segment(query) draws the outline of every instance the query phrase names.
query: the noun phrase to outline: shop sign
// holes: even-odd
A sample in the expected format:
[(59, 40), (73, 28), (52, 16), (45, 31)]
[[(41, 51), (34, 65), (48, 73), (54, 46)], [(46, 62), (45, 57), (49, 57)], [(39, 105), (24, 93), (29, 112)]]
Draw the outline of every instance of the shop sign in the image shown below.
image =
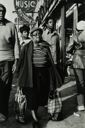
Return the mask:
[[(37, 0), (14, 0), (14, 5), (17, 13), (19, 17), (27, 22), (29, 22), (29, 24), (31, 24), (33, 20), (32, 15), (32, 14), (35, 10), (37, 4)], [(30, 16), (30, 14), (31, 14), (31, 15)]]

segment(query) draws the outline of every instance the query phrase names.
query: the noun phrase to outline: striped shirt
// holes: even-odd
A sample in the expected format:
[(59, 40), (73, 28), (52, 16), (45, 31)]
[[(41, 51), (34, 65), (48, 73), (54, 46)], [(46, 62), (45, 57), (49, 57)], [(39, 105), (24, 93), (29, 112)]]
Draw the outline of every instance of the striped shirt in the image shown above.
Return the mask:
[(33, 54), (33, 65), (36, 67), (44, 67), (48, 66), (49, 62), (48, 57), (47, 49), (43, 47), (37, 46), (38, 47), (34, 47)]

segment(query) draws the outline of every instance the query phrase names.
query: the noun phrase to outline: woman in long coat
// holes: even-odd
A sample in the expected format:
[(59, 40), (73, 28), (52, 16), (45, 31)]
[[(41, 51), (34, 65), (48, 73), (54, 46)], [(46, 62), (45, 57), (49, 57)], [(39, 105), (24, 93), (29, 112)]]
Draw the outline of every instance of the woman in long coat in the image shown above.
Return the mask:
[[(42, 106), (47, 105), (48, 98), (49, 92), (54, 90), (58, 87), (56, 86), (60, 86), (61, 82), (60, 76), (59, 75), (55, 68), (54, 64), (49, 47), (49, 44), (43, 40), (42, 39), (42, 29), (40, 28), (36, 28), (31, 31), (32, 42), (31, 40), (29, 43), (30, 44), (25, 45), (21, 53), (20, 59), (19, 62), (17, 71), (19, 75), (18, 76), (18, 86), (20, 86), (22, 88), (23, 92), (26, 96), (27, 100), (27, 105), (30, 110), (31, 110), (33, 118), (37, 123), (38, 120), (36, 114), (36, 112), (39, 106)], [(51, 80), (50, 77), (50, 73), (51, 75)]]

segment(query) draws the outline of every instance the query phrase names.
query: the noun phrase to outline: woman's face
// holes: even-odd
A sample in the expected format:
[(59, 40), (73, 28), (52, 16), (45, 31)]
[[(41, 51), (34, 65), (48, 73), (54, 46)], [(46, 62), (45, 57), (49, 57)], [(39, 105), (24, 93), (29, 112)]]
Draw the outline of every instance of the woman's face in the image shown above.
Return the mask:
[(29, 37), (28, 36), (28, 33), (25, 29), (22, 33), (22, 37), (25, 38)]
[(41, 40), (42, 36), (41, 32), (38, 30), (36, 32), (35, 30), (32, 34), (33, 43), (34, 42), (39, 42)]

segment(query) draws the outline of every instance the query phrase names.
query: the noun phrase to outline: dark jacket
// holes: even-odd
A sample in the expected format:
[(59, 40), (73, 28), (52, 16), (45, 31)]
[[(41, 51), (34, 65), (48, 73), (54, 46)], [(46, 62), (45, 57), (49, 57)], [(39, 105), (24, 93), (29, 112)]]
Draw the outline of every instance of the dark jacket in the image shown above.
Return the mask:
[[(33, 43), (32, 40), (29, 44), (25, 45), (21, 53), (19, 62), (17, 70), (18, 76), (18, 86), (23, 87), (28, 87), (32, 88), (33, 86), (33, 79), (32, 64), (32, 55), (33, 47)], [(49, 69), (51, 74), (52, 79), (51, 84), (54, 84), (50, 86), (52, 89), (57, 88), (59, 86), (61, 86), (62, 82), (61, 84), (61, 79), (59, 75), (54, 66), (54, 63), (50, 52), (49, 45), (47, 42), (43, 41), (42, 40), (41, 45), (42, 47), (46, 47), (48, 49), (48, 53), (50, 62), (51, 65)]]

